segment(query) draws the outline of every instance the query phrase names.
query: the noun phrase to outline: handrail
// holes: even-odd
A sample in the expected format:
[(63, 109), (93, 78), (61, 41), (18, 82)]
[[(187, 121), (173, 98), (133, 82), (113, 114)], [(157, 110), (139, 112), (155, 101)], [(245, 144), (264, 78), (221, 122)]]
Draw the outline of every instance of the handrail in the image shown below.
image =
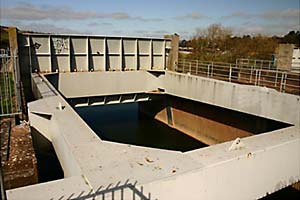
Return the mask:
[(184, 59), (178, 61), (177, 65), (175, 65), (175, 71), (185, 73), (190, 73), (196, 75), (203, 76), (211, 78), (220, 79), (224, 81), (241, 83), (244, 84), (250, 84), (258, 86), (262, 86), (276, 89), (281, 92), (295, 94), (300, 96), (300, 73), (285, 71), (277, 69), (271, 69), (259, 68), (247, 65), (247, 66), (237, 64), (237, 63), (210, 62), (207, 61), (191, 60)]

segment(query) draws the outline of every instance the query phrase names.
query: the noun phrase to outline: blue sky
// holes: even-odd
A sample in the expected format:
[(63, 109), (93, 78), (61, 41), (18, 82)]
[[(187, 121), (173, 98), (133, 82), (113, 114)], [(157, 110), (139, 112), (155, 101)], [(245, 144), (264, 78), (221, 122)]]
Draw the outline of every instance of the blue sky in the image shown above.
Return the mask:
[(77, 33), (101, 35), (153, 36), (160, 37), (169, 33), (177, 33), (183, 38), (188, 39), (197, 33), (197, 31), (205, 28), (211, 24), (215, 23), (219, 23), (232, 29), (235, 35), (252, 34), (282, 35), (291, 30), (299, 30), (300, 18), (299, 0), (213, 0), (174, 0), (170, 1), (164, 0), (109, 0), (105, 1), (97, 0), (84, 1), (80, 0), (53, 0), (49, 1), (35, 0), (18, 1), (12, 0), (0, 0), (1, 11), (0, 18), (1, 25), (12, 25), (16, 26), (20, 29), (39, 31), (61, 33)]

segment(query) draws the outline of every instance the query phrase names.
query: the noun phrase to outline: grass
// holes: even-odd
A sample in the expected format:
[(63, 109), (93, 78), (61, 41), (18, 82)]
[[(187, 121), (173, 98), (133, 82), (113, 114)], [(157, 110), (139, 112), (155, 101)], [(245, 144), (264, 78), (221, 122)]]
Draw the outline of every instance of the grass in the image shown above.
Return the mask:
[[(15, 96), (14, 92), (14, 83), (13, 76), (11, 72), (7, 73), (0, 73), (0, 95), (1, 99), (0, 100), (0, 115), (3, 114), (9, 114), (14, 112), (15, 111), (15, 107), (14, 96)], [(9, 81), (10, 83), (10, 88), (4, 86), (8, 83), (5, 83), (5, 79)], [(7, 76), (9, 77), (4, 77)]]

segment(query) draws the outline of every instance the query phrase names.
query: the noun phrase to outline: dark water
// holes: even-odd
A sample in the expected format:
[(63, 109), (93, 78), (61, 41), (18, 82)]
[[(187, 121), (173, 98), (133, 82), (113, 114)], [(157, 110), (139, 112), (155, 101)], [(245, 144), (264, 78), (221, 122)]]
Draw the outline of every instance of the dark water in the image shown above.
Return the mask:
[(158, 148), (171, 150), (188, 151), (206, 146), (206, 145), (164, 124), (146, 116), (138, 112), (138, 103), (133, 103), (131, 104), (122, 104), (114, 105), (96, 106), (75, 108), (77, 112), (98, 135), (101, 139), (111, 141), (142, 146)]

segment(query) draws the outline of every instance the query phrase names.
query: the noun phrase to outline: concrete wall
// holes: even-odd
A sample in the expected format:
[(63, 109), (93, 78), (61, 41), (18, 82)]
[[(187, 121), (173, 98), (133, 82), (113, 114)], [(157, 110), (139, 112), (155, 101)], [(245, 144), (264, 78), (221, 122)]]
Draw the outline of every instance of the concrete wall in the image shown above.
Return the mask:
[(58, 79), (58, 90), (63, 93), (64, 96), (68, 98), (82, 97), (93, 96), (101, 96), (118, 94), (141, 93), (146, 92), (150, 92), (158, 89), (162, 84), (162, 79), (153, 75), (149, 72), (143, 71), (131, 71), (129, 72), (91, 72), (69, 73), (60, 73)]
[[(207, 78), (168, 71), (164, 74), (158, 76), (146, 71), (131, 71), (127, 72), (88, 72), (66, 73), (59, 73), (53, 83), (64, 96), (68, 98), (85, 97), (93, 97), (111, 95), (140, 93), (147, 92), (156, 91), (160, 88), (165, 89), (165, 93), (176, 96), (233, 110), (292, 124), (300, 127), (300, 97), (296, 95), (281, 93), (269, 88), (237, 84)], [(179, 111), (173, 108), (175, 114)], [(259, 128), (256, 124), (255, 129)]]
[(214, 105), (230, 109), (255, 115), (275, 120), (293, 124), (299, 127), (300, 125), (300, 97), (296, 95), (281, 93), (269, 88), (230, 83), (212, 79), (196, 76), (173, 72), (167, 71), (166, 73), (164, 85), (166, 93), (172, 95)]

